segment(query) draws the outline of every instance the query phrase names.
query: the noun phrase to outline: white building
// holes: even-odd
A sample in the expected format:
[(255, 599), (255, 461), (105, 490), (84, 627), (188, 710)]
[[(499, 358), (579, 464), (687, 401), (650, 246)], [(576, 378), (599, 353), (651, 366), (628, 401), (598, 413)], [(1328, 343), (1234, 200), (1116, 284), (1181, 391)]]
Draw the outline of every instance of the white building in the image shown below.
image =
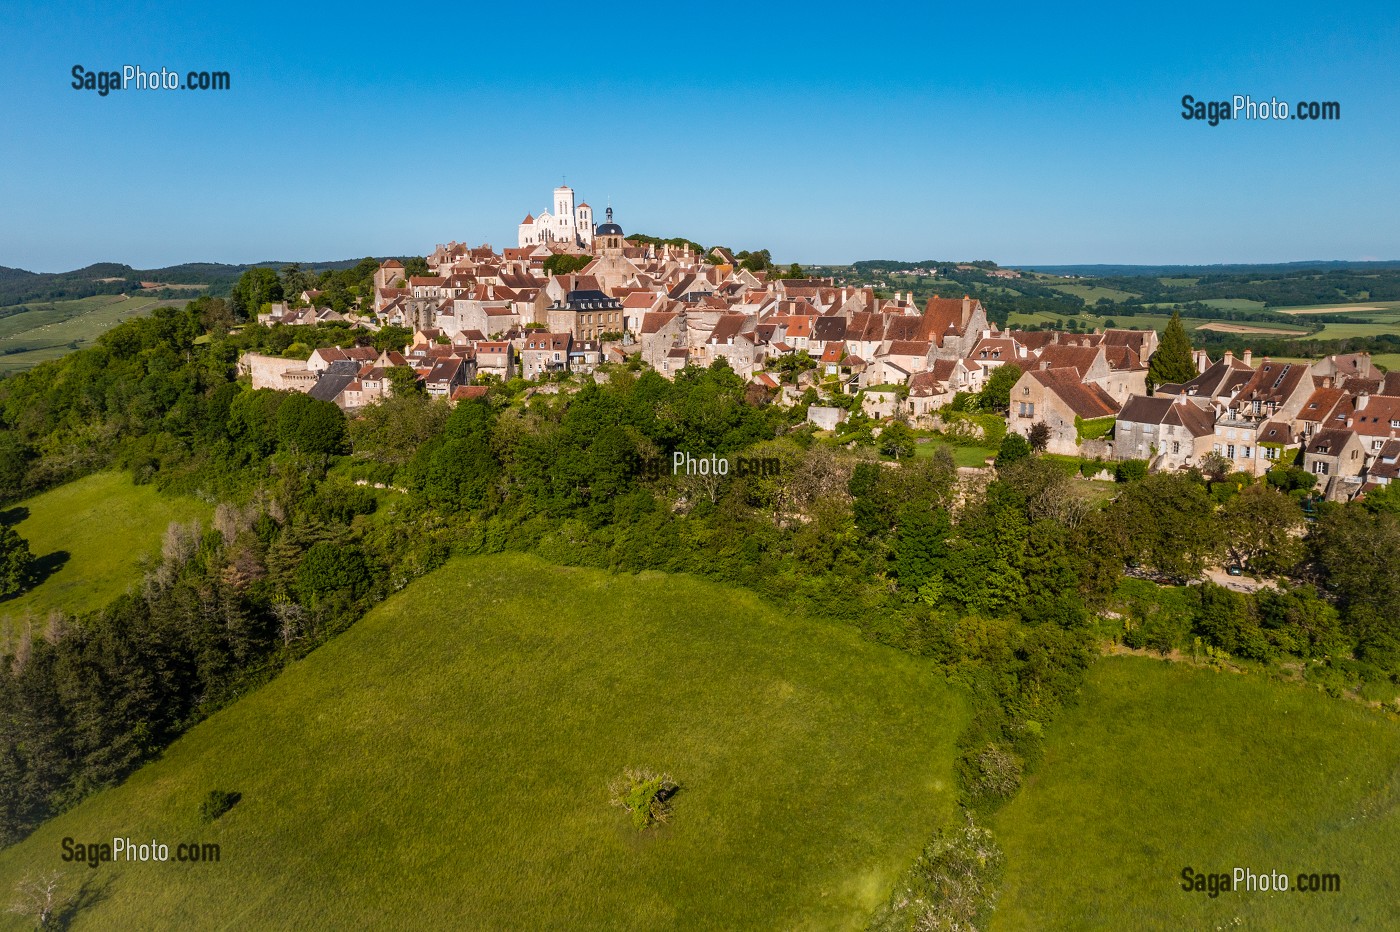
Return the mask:
[(591, 208), (586, 202), (574, 205), (574, 190), (564, 184), (554, 190), (553, 212), (548, 210), (535, 217), (528, 214), (519, 226), (518, 243), (521, 248), (556, 243), (584, 250), (592, 249), (595, 230)]

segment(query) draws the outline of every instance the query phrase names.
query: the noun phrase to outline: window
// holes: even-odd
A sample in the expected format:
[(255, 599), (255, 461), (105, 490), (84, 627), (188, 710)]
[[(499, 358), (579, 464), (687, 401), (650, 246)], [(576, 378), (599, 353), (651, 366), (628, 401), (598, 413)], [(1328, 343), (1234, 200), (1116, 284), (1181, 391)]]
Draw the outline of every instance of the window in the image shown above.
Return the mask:
[(1277, 460), (1279, 453), (1278, 449), (1274, 447), (1264, 447), (1264, 456), (1266, 460)]
[(1252, 450), (1250, 446), (1244, 446), (1242, 450), (1242, 455), (1244, 459), (1252, 459)]
[(1313, 472), (1317, 475), (1328, 475), (1328, 463), (1321, 461), (1316, 461), (1313, 465)]
[(1180, 441), (1172, 441), (1172, 454), (1176, 455), (1180, 453)]
[(1226, 457), (1232, 460), (1236, 458), (1236, 448), (1234, 444), (1228, 444), (1227, 446)]
[(1024, 388), (1023, 386), (1023, 395), (1027, 395), (1027, 397), (1030, 393), (1030, 389), (1029, 386), (1025, 386)]
[(1374, 451), (1378, 451), (1382, 449), (1384, 441), (1378, 439), (1373, 441), (1372, 447)]

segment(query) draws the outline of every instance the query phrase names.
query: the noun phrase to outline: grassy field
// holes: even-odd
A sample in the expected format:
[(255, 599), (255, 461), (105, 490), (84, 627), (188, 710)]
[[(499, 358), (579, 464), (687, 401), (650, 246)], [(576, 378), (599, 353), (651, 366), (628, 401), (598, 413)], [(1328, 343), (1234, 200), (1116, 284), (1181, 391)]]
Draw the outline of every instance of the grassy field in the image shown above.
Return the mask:
[(1138, 297), (1138, 294), (1098, 285), (1072, 284), (1055, 284), (1048, 287), (1061, 292), (1079, 297), (1091, 304), (1105, 298), (1116, 302)]
[(139, 580), (142, 559), (159, 556), (163, 534), (171, 520), (209, 519), (210, 507), (192, 498), (162, 496), (151, 486), (135, 486), (125, 473), (105, 472), (80, 479), (27, 500), (6, 510), (6, 521), (22, 518), (14, 527), (28, 542), (45, 575), (43, 581), (30, 591), (0, 603), (0, 626), (31, 616), (40, 626), (52, 609), (73, 613), (100, 608)]
[(1390, 354), (1377, 354), (1372, 357), (1373, 363), (1382, 366), (1388, 371), (1394, 371), (1400, 367), (1400, 353), (1392, 353)]
[[(455, 561), (406, 589), (271, 683), (198, 726), (124, 785), (95, 796), (0, 855), (0, 891), (9, 892), (24, 871), (62, 869), (60, 840), (114, 837), (219, 843), (219, 864), (107, 864), (95, 871), (67, 865), (69, 885), (89, 877), (99, 900), (76, 916), (73, 929), (199, 928), (728, 929), (854, 928), (863, 925), (937, 826), (953, 818), (953, 740), (966, 723), (965, 705), (929, 664), (862, 640), (850, 629), (796, 620), (746, 593), (683, 576), (557, 568), (530, 557), (506, 555)], [(670, 824), (642, 835), (608, 802), (607, 783), (627, 765), (669, 771), (680, 784)], [(241, 793), (241, 801), (215, 824), (200, 823), (199, 802), (214, 787)]]
[[(1092, 671), (1081, 705), (1068, 711), (1049, 736), (1047, 757), (1019, 796), (997, 815), (994, 826), (1007, 855), (1006, 883), (993, 929), (1218, 929), (1235, 927), (1269, 929), (1394, 928), (1394, 904), (1400, 901), (1400, 870), (1395, 839), (1400, 831), (1400, 725), (1362, 707), (1298, 687), (1141, 658), (1105, 658)], [(1234, 870), (1340, 873), (1341, 893), (1224, 893), (1216, 898), (1180, 888), (1186, 865), (1201, 873)]]
[(952, 453), (955, 464), (960, 467), (985, 467), (987, 458), (996, 456), (997, 450), (986, 447), (970, 445), (933, 442), (917, 443), (915, 449), (915, 455), (919, 457), (932, 457), (938, 448), (946, 446)]
[(100, 295), (82, 299), (27, 304), (29, 311), (0, 318), (0, 372), (19, 371), (63, 355), (72, 349), (91, 344), (101, 334), (123, 320), (142, 315), (163, 304), (184, 304), (178, 300), (139, 296)]

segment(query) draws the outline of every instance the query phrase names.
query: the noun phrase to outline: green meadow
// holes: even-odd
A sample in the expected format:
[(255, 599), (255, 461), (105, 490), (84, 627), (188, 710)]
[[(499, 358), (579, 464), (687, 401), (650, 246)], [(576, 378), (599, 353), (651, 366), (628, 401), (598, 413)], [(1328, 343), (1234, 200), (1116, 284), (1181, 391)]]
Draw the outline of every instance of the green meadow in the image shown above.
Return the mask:
[[(732, 929), (860, 928), (936, 829), (955, 820), (953, 742), (968, 720), (964, 703), (931, 665), (860, 639), (851, 629), (792, 618), (748, 593), (681, 575), (622, 575), (553, 566), (530, 556), (460, 558), (413, 584), (268, 684), (192, 729), (157, 761), (49, 822), (0, 856), (0, 891), (9, 891), (26, 872), (60, 870), (68, 891), (87, 880), (87, 904), (72, 917), (72, 929), (202, 928)], [(219, 844), (218, 863), (110, 863), (92, 870), (60, 861), (63, 837), (99, 842), (115, 836)], [(680, 784), (669, 823), (642, 832), (608, 802), (608, 782), (628, 766), (667, 772)], [(200, 802), (214, 788), (242, 794), (235, 806), (214, 823), (201, 822)], [(15, 917), (2, 917), (0, 928), (21, 928)]]
[[(1394, 929), (1400, 885), (1396, 838), (1400, 833), (1400, 724), (1369, 709), (1298, 686), (1139, 657), (1110, 657), (1095, 664), (1079, 705), (1066, 711), (1048, 736), (1046, 757), (1018, 796), (996, 815), (994, 828), (1008, 858), (1005, 885), (992, 929)], [(1181, 889), (1186, 866), (1204, 874), (1234, 870), (1338, 873), (1341, 892), (1226, 892), (1217, 896)]]
[(28, 311), (0, 318), (0, 372), (19, 371), (65, 354), (73, 348), (87, 345), (120, 321), (143, 315), (159, 305), (183, 305), (184, 300), (143, 296), (98, 295), (86, 298), (61, 301), (28, 303)]
[(1057, 291), (1079, 297), (1088, 303), (1092, 304), (1104, 298), (1117, 302), (1127, 300), (1138, 296), (1137, 294), (1100, 285), (1072, 284), (1055, 284), (1048, 286)]
[(48, 612), (56, 610), (71, 614), (98, 609), (140, 581), (143, 561), (159, 558), (163, 536), (170, 522), (209, 518), (210, 508), (196, 499), (161, 495), (150, 485), (136, 486), (126, 473), (104, 471), (64, 485), (5, 509), (4, 516), (26, 540), (39, 565), (42, 581), (24, 594), (0, 602), (0, 628), (32, 617), (41, 632)]

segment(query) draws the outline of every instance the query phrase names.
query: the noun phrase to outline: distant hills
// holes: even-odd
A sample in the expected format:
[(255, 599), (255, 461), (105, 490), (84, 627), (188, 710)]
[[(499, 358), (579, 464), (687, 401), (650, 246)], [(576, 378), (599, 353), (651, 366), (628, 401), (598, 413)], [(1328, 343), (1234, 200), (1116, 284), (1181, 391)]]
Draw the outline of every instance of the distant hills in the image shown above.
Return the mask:
[[(235, 265), (222, 263), (186, 263), (157, 269), (137, 269), (121, 263), (97, 263), (73, 271), (57, 273), (38, 273), (16, 268), (0, 266), (0, 307), (24, 303), (76, 299), (102, 294), (122, 294), (139, 290), (142, 282), (159, 282), (172, 285), (202, 285), (212, 294), (226, 294), (240, 275), (249, 268), (264, 267), (278, 269), (296, 260), (284, 260)], [(360, 259), (299, 262), (307, 270), (352, 268)]]
[(1005, 268), (1059, 275), (1078, 275), (1092, 277), (1127, 277), (1138, 276), (1161, 277), (1199, 277), (1211, 275), (1269, 275), (1292, 274), (1307, 271), (1376, 271), (1400, 269), (1400, 260), (1371, 261), (1323, 260), (1309, 260), (1283, 263), (1245, 264), (1173, 265), (1125, 265), (1103, 264), (1061, 265), (1012, 265)]

